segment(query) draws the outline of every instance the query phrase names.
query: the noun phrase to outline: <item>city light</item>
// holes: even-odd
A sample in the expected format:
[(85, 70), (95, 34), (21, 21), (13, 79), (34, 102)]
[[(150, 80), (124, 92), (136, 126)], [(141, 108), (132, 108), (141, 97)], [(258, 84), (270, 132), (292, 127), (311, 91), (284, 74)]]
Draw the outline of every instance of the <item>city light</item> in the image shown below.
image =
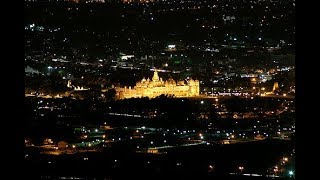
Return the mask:
[(176, 45), (171, 44), (167, 46), (169, 47), (167, 48), (171, 49), (175, 49), (176, 47)]
[[(28, 119), (28, 133), (21, 139), (25, 141), (27, 167), (37, 169), (42, 157), (50, 157), (42, 168), (44, 173), (36, 172), (45, 177), (50, 176), (50, 169), (55, 168), (58, 174), (74, 174), (75, 177), (54, 177), (58, 179), (72, 179), (86, 177), (91, 174), (107, 179), (120, 179), (125, 174), (116, 172), (143, 171), (129, 174), (131, 179), (153, 178), (149, 175), (154, 169), (160, 177), (164, 177), (163, 165), (173, 166), (172, 173), (187, 177), (190, 172), (202, 171), (212, 179), (221, 175), (237, 179), (247, 176), (259, 176), (269, 178), (295, 178), (295, 116), (296, 112), (295, 89), (295, 36), (296, 29), (294, 23), (283, 23), (295, 17), (294, 3), (281, 1), (238, 1), (220, 0), (216, 1), (176, 0), (82, 0), (58, 0), (54, 3), (41, 3), (37, 0), (26, 0), (25, 5), (26, 22), (24, 27), (25, 49), (24, 56), (25, 92), (24, 97)], [(69, 161), (79, 159), (84, 163), (67, 165), (59, 162), (61, 158)], [(240, 153), (241, 149), (256, 149), (261, 158), (257, 159), (255, 153)], [(79, 166), (87, 172), (72, 173), (68, 168)], [(96, 162), (105, 160), (106, 165), (100, 167)], [(62, 16), (67, 23), (55, 23)], [(2, 68), (12, 71), (8, 65)], [(93, 157), (89, 163), (87, 154)], [(51, 132), (41, 132), (47, 128)], [(10, 79), (10, 73), (4, 77)], [(258, 30), (252, 33), (252, 29)]]
[(291, 169), (288, 174), (291, 176), (295, 174), (294, 173)]
[(239, 166), (238, 168), (241, 172), (241, 174), (244, 169), (244, 167), (243, 166)]

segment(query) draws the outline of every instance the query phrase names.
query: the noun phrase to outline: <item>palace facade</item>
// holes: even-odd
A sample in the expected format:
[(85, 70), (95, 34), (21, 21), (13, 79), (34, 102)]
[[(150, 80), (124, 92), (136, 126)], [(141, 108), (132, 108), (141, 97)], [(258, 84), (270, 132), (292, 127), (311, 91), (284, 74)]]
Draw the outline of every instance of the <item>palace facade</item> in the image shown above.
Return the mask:
[(171, 78), (165, 81), (163, 81), (161, 77), (160, 79), (157, 71), (154, 71), (154, 74), (151, 80), (149, 78), (147, 79), (143, 78), (141, 81), (137, 82), (135, 86), (132, 88), (131, 86), (127, 87), (126, 86), (122, 88), (118, 87), (114, 88), (116, 89), (116, 96), (118, 99), (131, 98), (136, 98), (145, 97), (154, 98), (163, 94), (166, 95), (172, 95), (175, 97), (190, 97), (199, 96), (199, 92), (200, 90), (199, 85), (199, 81), (197, 80), (193, 80), (191, 79), (185, 83), (185, 81), (179, 81), (177, 82)]

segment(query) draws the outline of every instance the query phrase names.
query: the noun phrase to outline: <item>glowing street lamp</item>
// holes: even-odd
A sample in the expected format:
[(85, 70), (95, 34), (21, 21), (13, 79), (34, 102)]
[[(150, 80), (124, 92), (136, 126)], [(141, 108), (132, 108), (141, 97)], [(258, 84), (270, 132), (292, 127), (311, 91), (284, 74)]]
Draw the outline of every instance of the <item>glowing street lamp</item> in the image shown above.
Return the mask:
[(201, 140), (204, 138), (202, 133), (199, 133), (199, 136)]
[(291, 169), (288, 174), (291, 176), (295, 175), (294, 174), (294, 173)]
[(278, 166), (275, 166), (274, 171), (276, 175), (278, 171), (279, 171)]
[(214, 166), (213, 165), (209, 165), (208, 168), (208, 172), (212, 172), (214, 170)]
[(243, 166), (239, 166), (238, 169), (240, 170), (241, 174), (244, 169), (244, 167)]

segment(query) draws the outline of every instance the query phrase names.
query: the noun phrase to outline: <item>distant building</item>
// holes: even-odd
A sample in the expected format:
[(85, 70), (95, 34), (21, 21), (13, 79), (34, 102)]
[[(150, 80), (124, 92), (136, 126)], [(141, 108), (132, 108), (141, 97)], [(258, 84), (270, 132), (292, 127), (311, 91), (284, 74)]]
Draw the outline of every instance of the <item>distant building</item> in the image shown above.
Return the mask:
[(57, 145), (59, 149), (62, 149), (68, 147), (68, 143), (64, 141), (59, 141)]
[(127, 60), (131, 58), (134, 58), (134, 55), (122, 55), (121, 58), (121, 60)]
[(158, 72), (155, 70), (153, 75), (152, 80), (143, 78), (141, 81), (136, 83), (136, 86), (127, 88), (126, 86), (123, 88), (116, 88), (116, 95), (118, 99), (130, 98), (134, 98), (145, 97), (154, 98), (163, 94), (166, 95), (173, 95), (176, 97), (190, 97), (199, 96), (199, 90), (200, 92), (199, 84), (200, 84), (198, 80), (192, 80), (192, 79), (187, 82), (187, 84), (186, 85), (184, 81), (180, 81), (176, 82), (171, 78), (166, 81), (164, 81), (158, 76)]
[(41, 74), (39, 71), (34, 69), (29, 66), (28, 66), (26, 67), (25, 68), (25, 72), (27, 75), (30, 74)]
[(68, 80), (67, 87), (69, 88), (73, 88), (74, 91), (82, 91), (91, 90), (89, 88), (85, 88), (81, 86), (80, 88), (80, 86), (76, 86), (72, 85), (71, 80)]
[(295, 86), (290, 86), (290, 91), (288, 92), (295, 93)]
[(157, 148), (148, 148), (147, 153), (156, 154), (159, 152)]
[(279, 87), (278, 82), (275, 82), (273, 88), (272, 92), (273, 90), (273, 92), (279, 89)]

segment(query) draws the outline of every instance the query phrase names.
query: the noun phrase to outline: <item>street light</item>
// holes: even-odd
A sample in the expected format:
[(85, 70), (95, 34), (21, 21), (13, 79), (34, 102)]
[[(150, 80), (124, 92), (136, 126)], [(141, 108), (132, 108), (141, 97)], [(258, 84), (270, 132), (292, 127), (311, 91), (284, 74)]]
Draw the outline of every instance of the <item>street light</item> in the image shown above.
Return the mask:
[(294, 173), (291, 169), (288, 174), (291, 176), (295, 175), (294, 174)]
[(239, 166), (238, 168), (241, 172), (241, 174), (244, 168), (243, 166)]
[(279, 170), (277, 165), (276, 167), (275, 165), (274, 171), (277, 176), (278, 169)]
[(213, 165), (209, 165), (208, 168), (208, 172), (212, 172), (214, 170), (214, 166)]
[(204, 138), (202, 133), (199, 133), (199, 136), (201, 140)]

